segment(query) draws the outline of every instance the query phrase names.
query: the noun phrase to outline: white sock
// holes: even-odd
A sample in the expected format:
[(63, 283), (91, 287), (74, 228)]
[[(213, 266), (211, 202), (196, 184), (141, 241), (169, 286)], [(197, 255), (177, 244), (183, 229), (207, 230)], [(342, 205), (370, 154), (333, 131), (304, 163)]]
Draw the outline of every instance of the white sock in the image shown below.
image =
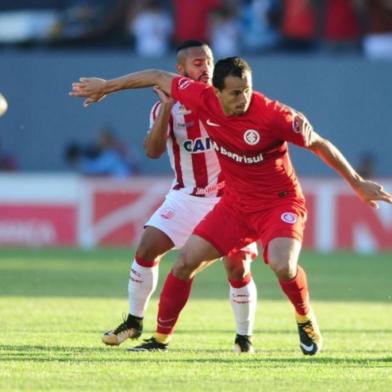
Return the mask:
[(252, 277), (247, 285), (240, 288), (235, 288), (230, 285), (230, 300), (232, 307), (236, 323), (237, 329), (237, 334), (250, 336), (253, 334), (253, 330), (255, 319), (256, 308), (257, 302), (257, 288)]
[(139, 317), (144, 317), (144, 313), (148, 305), (150, 299), (157, 286), (158, 278), (158, 264), (151, 267), (144, 267), (138, 264), (136, 260), (133, 260), (129, 276), (128, 289), (129, 310), (129, 314)]

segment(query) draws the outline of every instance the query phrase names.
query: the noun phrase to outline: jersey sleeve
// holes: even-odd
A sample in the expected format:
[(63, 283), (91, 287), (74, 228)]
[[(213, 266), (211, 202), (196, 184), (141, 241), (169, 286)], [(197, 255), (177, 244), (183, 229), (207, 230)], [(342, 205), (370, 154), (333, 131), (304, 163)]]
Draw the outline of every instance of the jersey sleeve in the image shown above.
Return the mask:
[[(153, 106), (150, 112), (149, 123), (149, 128), (147, 132), (148, 135), (151, 131), (151, 130), (154, 125), (159, 113), (161, 105), (161, 101), (157, 101)], [(167, 131), (168, 135), (169, 134), (171, 127), (172, 122), (173, 122), (172, 118), (172, 114), (171, 113)]]
[(195, 109), (199, 108), (202, 101), (202, 96), (204, 92), (208, 86), (203, 83), (195, 81), (189, 78), (185, 77), (177, 77), (173, 79), (171, 87), (171, 96), (176, 100), (182, 103), (186, 107), (190, 109)]
[(151, 129), (154, 124), (159, 113), (160, 107), (161, 105), (160, 100), (153, 105), (153, 106), (150, 112), (149, 123), (149, 129)]
[(269, 125), (276, 136), (283, 140), (305, 148), (309, 146), (312, 140), (313, 134), (313, 127), (302, 113), (297, 111), (296, 110), (277, 101), (272, 101), (268, 104), (269, 114)]

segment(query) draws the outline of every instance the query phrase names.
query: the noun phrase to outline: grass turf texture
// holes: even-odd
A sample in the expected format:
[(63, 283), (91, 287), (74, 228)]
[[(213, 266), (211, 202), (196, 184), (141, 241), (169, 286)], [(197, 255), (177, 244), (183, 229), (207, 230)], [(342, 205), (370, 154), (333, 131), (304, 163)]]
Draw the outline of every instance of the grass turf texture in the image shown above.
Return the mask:
[[(317, 357), (305, 357), (300, 352), (292, 308), (283, 296), (271, 271), (259, 260), (253, 264), (253, 272), (259, 291), (259, 302), (254, 337), (255, 355), (239, 355), (232, 352), (235, 328), (228, 299), (228, 288), (222, 266), (218, 263), (197, 277), (191, 298), (181, 317), (168, 353), (129, 353), (124, 348), (135, 344), (131, 341), (117, 348), (105, 347), (100, 341), (101, 332), (116, 326), (127, 311), (127, 281), (130, 253), (124, 250), (102, 250), (91, 252), (72, 250), (13, 250), (1, 249), (0, 254), (0, 315), (2, 332), (0, 336), (0, 391), (18, 390), (111, 391), (240, 391), (388, 391), (392, 389), (392, 254), (361, 256), (345, 253), (323, 255), (304, 251), (301, 261), (308, 273), (313, 302), (325, 340), (325, 350)], [(145, 338), (150, 337), (155, 325), (158, 291), (154, 296), (145, 319)], [(173, 260), (169, 255), (161, 264), (160, 285)]]

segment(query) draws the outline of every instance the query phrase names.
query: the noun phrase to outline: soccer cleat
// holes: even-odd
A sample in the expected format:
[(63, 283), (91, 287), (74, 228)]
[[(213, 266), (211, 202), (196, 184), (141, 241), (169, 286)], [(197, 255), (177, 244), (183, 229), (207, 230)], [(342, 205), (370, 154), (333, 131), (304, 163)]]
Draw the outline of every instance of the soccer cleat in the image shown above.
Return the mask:
[(151, 339), (145, 339), (143, 343), (137, 346), (128, 349), (128, 351), (135, 352), (148, 352), (161, 351), (163, 352), (168, 350), (168, 344), (163, 343), (159, 342), (153, 337), (149, 338)]
[(314, 355), (318, 353), (322, 348), (323, 340), (318, 326), (316, 318), (312, 311), (307, 314), (309, 315), (304, 316), (297, 314), (296, 315), (297, 322), (300, 341), (300, 348), (304, 355)]
[(255, 351), (251, 341), (251, 337), (246, 335), (241, 335), (237, 334), (235, 340), (234, 351), (238, 353), (248, 353), (253, 354)]
[(107, 332), (102, 336), (102, 340), (106, 345), (117, 346), (119, 345), (129, 338), (130, 339), (136, 339), (141, 336), (143, 329), (143, 319), (139, 317), (133, 316), (129, 314), (127, 319), (122, 322), (116, 329)]

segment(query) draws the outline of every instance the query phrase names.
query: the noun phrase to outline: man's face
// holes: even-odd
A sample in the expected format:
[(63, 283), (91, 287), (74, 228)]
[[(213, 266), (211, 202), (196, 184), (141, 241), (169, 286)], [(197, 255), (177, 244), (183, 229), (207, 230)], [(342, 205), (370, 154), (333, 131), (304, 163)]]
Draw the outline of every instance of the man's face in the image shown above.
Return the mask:
[(184, 54), (181, 54), (177, 65), (177, 70), (181, 75), (186, 76), (194, 80), (210, 84), (211, 82), (213, 70), (213, 56), (211, 51), (208, 46), (203, 46), (199, 47), (192, 47), (184, 50)]
[(223, 110), (226, 115), (231, 116), (244, 114), (248, 109), (251, 101), (252, 93), (252, 78), (250, 73), (246, 72), (243, 78), (238, 77), (229, 75), (225, 78), (224, 83), (224, 88), (221, 90), (215, 89), (216, 94), (219, 100)]

